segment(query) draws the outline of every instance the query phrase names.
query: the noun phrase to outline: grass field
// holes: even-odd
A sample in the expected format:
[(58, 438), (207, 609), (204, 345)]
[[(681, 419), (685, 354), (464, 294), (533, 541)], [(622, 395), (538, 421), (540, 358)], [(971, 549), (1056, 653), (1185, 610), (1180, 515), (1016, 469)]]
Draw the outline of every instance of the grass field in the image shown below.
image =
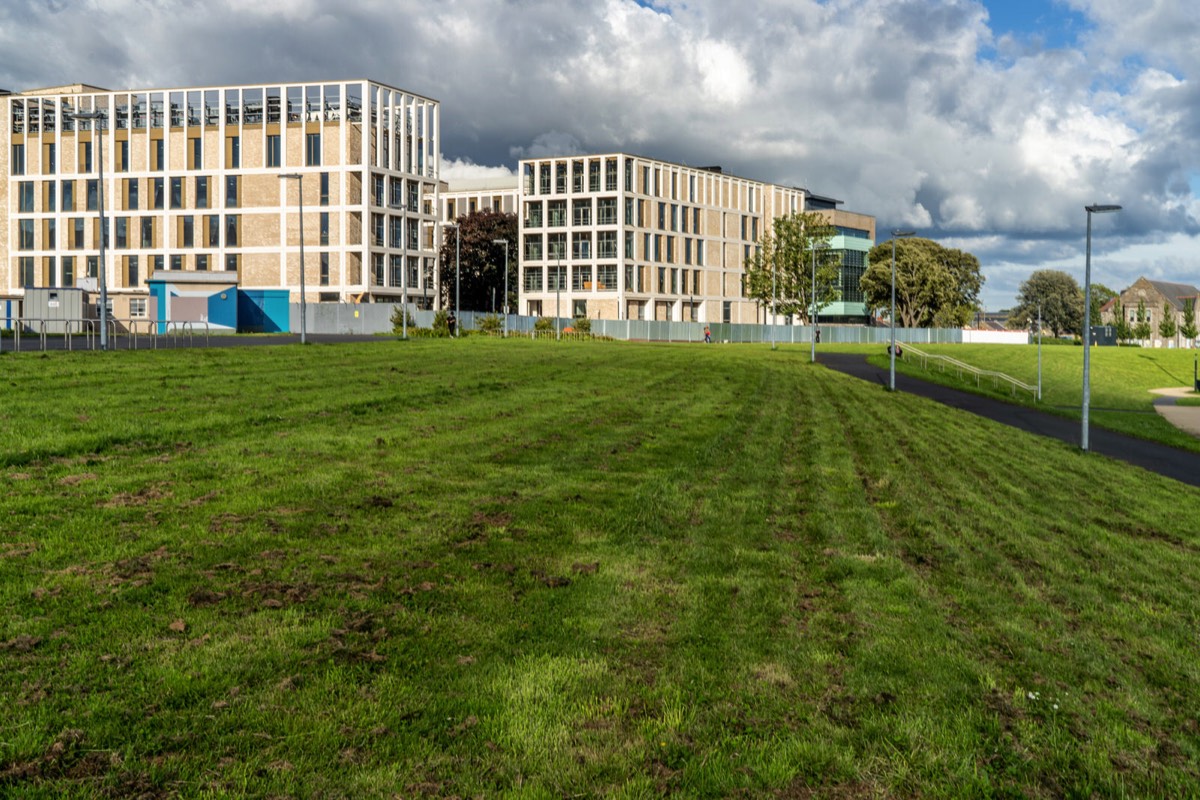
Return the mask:
[(5, 356), (0, 458), (5, 490), (0, 525), (0, 796), (513, 797), (1020, 797), (1188, 796), (1200, 787), (1200, 664), (1195, 657), (1200, 606), (1200, 490), (807, 364), (807, 349), (428, 340), (360, 345)]
[[(1118, 347), (1094, 347), (1091, 360), (1091, 423), (1133, 435), (1200, 452), (1200, 440), (1180, 431), (1153, 411), (1151, 389), (1192, 386), (1195, 351)], [(1040, 408), (1078, 419), (1082, 400), (1082, 347), (1046, 346), (1043, 350), (1043, 399)], [(1037, 346), (989, 345), (919, 345), (923, 352), (947, 355), (977, 367), (999, 371), (1033, 385), (1037, 383)], [(915, 376), (996, 396), (1010, 402), (1035, 405), (1028, 393), (1019, 390), (1015, 396), (1006, 387), (996, 390), (986, 381), (976, 390), (974, 378), (959, 379), (954, 371), (943, 373), (932, 363), (928, 372), (910, 358), (900, 369)], [(881, 364), (886, 363), (886, 356), (880, 356), (876, 347), (871, 356)]]

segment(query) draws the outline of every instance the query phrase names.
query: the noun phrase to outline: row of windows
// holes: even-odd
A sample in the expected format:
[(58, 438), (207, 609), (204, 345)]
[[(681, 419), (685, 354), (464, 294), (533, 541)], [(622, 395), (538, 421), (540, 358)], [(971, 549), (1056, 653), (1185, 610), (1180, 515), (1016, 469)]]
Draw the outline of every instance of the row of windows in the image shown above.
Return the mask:
[[(286, 87), (286, 95), (280, 87), (261, 87), (119, 94), (112, 96), (115, 106), (113, 113), (115, 129), (162, 129), (166, 124), (173, 128), (204, 125), (214, 127), (220, 123), (222, 114), (227, 125), (291, 122), (340, 120), (343, 114), (340, 84)], [(59, 124), (58, 101), (52, 98), (14, 98), (11, 105), (13, 133), (54, 131)], [(362, 84), (352, 83), (346, 86), (345, 115), (352, 122), (362, 120)], [(61, 126), (63, 131), (73, 131), (77, 123), (82, 130), (90, 130), (90, 120), (76, 120), (71, 116), (77, 107), (65, 99), (61, 104)], [(79, 105), (108, 106), (107, 97), (99, 96)], [(379, 87), (371, 86), (372, 108)]]
[[(645, 233), (643, 243), (643, 257), (657, 262), (676, 263), (678, 253), (677, 242), (682, 239), (682, 264), (704, 266), (704, 241), (685, 237)], [(577, 260), (617, 258), (620, 244), (617, 231), (600, 231), (596, 232), (575, 232), (570, 235), (570, 259)], [(568, 235), (564, 233), (549, 233), (544, 236), (540, 234), (525, 234), (523, 242), (523, 255), (525, 261), (560, 260), (567, 258)], [(624, 258), (634, 258), (635, 233), (627, 230), (624, 243)], [(593, 240), (596, 248), (593, 253)]]
[[(618, 265), (605, 263), (594, 268), (590, 265), (535, 267), (526, 267), (523, 271), (523, 287), (526, 292), (544, 292), (567, 291), (569, 270), (571, 291), (618, 291)], [(701, 271), (675, 268), (657, 267), (657, 294), (693, 295), (701, 293)], [(645, 274), (649, 269), (625, 264), (625, 287), (628, 292), (645, 292)]]
[(423, 187), (420, 181), (407, 180), (397, 177), (386, 177), (382, 175), (373, 173), (371, 177), (371, 189), (372, 205), (379, 207), (387, 207), (399, 209), (407, 208), (410, 212), (419, 213)]
[(434, 283), (434, 259), (429, 257), (390, 255), (375, 253), (372, 257), (372, 275), (373, 285), (382, 287), (405, 288), (412, 290), (432, 289)]
[[(18, 257), (18, 275), (21, 288), (48, 287), (73, 287), (77, 284), (76, 260), (74, 256), (46, 256), (41, 259), (41, 275), (37, 270), (35, 257)], [(193, 270), (208, 271), (215, 267), (217, 260), (211, 253), (190, 254), (154, 255), (147, 257), (146, 262), (152, 271), (162, 271), (168, 264), (171, 271)], [(132, 288), (140, 286), (142, 281), (142, 258), (137, 255), (127, 255), (119, 259), (120, 283), (123, 287)], [(87, 277), (96, 278), (98, 274), (98, 256), (87, 256), (84, 263)], [(225, 271), (236, 272), (240, 266), (240, 254), (226, 254), (224, 262)]]
[[(618, 164), (615, 158), (604, 159), (603, 170), (603, 189), (601, 179), (602, 168), (600, 159), (582, 160), (573, 160), (570, 164), (570, 185), (573, 193), (608, 191), (617, 191), (618, 177)], [(555, 194), (566, 194), (568, 185), (568, 162), (558, 162), (553, 165), (546, 163), (538, 165), (536, 184), (540, 194), (551, 194), (552, 173)], [(526, 194), (534, 194), (535, 179), (534, 164), (525, 164), (523, 176)]]
[[(181, 215), (173, 218), (176, 229), (176, 246), (191, 248), (202, 242), (199, 246), (220, 247), (222, 229), (225, 236), (225, 247), (238, 247), (241, 239), (241, 214), (223, 215)], [(110, 218), (104, 229), (104, 245), (118, 250), (156, 247), (157, 233), (160, 227), (159, 218), (118, 216)], [(18, 220), (18, 251), (51, 250), (58, 248), (57, 219), (41, 220), (43, 233), (41, 248), (37, 247), (35, 235), (37, 221), (29, 219)], [(67, 239), (64, 245), (71, 250), (86, 249), (85, 231), (88, 225), (85, 218), (77, 217), (66, 220)], [(321, 244), (328, 244), (328, 214), (322, 214)], [(100, 228), (99, 219), (91, 219), (92, 241), (98, 242)]]
[[(200, 170), (206, 167), (201, 137), (189, 137), (186, 150), (187, 170)], [(260, 166), (271, 168), (283, 166), (280, 134), (267, 135), (264, 163)], [(115, 163), (110, 165), (111, 170), (118, 173), (132, 171), (129, 140), (117, 140), (114, 144)], [(228, 169), (237, 169), (242, 167), (240, 136), (228, 136), (225, 140), (224, 167)], [(321, 133), (306, 133), (305, 138), (305, 166), (321, 166)], [(42, 144), (42, 174), (55, 174), (59, 168), (57, 142), (47, 142)], [(162, 171), (166, 169), (165, 143), (162, 138), (150, 140), (150, 171)], [(93, 171), (93, 142), (81, 140), (78, 144), (78, 171), (88, 173)], [(27, 166), (25, 144), (14, 144), (11, 151), (10, 172), (14, 175), (25, 175)]]
[(422, 225), (420, 221), (397, 216), (381, 214), (371, 214), (371, 221), (372, 231), (371, 242), (373, 246), (397, 249), (419, 250)]

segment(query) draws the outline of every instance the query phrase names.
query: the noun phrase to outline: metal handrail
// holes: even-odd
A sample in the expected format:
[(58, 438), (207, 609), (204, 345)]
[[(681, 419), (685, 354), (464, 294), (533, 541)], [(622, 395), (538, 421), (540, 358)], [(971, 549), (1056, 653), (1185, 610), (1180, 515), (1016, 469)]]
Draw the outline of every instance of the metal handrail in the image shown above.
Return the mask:
[(989, 377), (993, 379), (993, 388), (998, 389), (1001, 381), (1010, 384), (1011, 395), (1015, 396), (1018, 388), (1029, 391), (1034, 399), (1037, 399), (1038, 390), (1036, 386), (1028, 384), (1004, 373), (996, 371), (982, 369), (945, 355), (927, 353), (907, 344), (902, 350), (901, 357), (904, 358), (909, 352), (922, 359), (922, 367), (928, 371), (930, 360), (937, 361), (944, 374), (946, 364), (956, 369), (960, 381), (964, 372), (974, 375), (977, 387), (980, 387), (982, 378)]

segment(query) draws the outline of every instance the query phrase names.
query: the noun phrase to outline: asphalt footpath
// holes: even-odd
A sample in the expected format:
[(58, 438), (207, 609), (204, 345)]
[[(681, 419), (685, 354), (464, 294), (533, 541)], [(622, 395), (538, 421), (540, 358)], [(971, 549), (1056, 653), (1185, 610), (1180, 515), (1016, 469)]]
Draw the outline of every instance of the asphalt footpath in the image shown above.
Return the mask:
[[(932, 383), (896, 372), (896, 390), (924, 397), (946, 405), (1038, 435), (1054, 438), (1076, 446), (1080, 443), (1081, 425), (1079, 421)], [(1090, 451), (1123, 461), (1194, 486), (1200, 486), (1200, 455), (1157, 443), (1114, 432), (1092, 425), (1088, 428)], [(863, 354), (818, 353), (818, 362), (829, 368), (884, 387), (888, 385), (888, 368), (871, 365)]]

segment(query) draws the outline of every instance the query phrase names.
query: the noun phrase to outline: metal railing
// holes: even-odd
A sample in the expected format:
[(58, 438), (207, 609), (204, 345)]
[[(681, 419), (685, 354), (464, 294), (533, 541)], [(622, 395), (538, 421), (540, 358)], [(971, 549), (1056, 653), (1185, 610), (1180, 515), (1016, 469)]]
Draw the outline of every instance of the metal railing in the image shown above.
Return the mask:
[(945, 355), (928, 353), (918, 349), (910, 344), (903, 348), (900, 358), (907, 360), (910, 354), (921, 360), (922, 368), (928, 371), (930, 362), (936, 362), (941, 372), (945, 373), (949, 367), (955, 370), (959, 379), (962, 380), (964, 373), (974, 376), (977, 387), (981, 387), (981, 381), (986, 378), (990, 378), (995, 389), (999, 390), (1001, 383), (1009, 385), (1011, 393), (1014, 397), (1018, 388), (1029, 392), (1035, 401), (1038, 397), (1038, 388), (1006, 374), (996, 371), (982, 369)]
[[(52, 343), (62, 345), (53, 349), (76, 350), (75, 344), (83, 344), (81, 349), (94, 350), (99, 348), (99, 320), (87, 318), (14, 318), (13, 323), (13, 352), (21, 352), (23, 339), (33, 335), (37, 341), (36, 350), (48, 351)], [(166, 339), (175, 347), (179, 347), (181, 339), (190, 347), (194, 347), (196, 338), (203, 332), (205, 346), (210, 346), (211, 326), (206, 322), (168, 323), (165, 334), (159, 334), (159, 322), (144, 318), (115, 318), (109, 317), (107, 330), (110, 349), (122, 349), (122, 338), (126, 349), (137, 349), (147, 343), (153, 349), (158, 349), (160, 337)], [(0, 350), (4, 345), (0, 339)]]

